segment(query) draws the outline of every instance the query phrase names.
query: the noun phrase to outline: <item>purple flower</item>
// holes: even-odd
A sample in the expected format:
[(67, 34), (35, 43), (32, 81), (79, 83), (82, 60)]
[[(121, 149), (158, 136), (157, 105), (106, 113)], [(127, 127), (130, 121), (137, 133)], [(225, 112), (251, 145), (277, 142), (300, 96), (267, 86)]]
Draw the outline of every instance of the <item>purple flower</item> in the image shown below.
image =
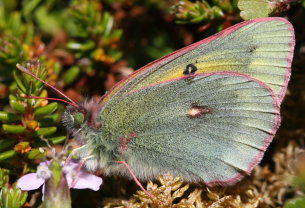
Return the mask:
[[(73, 161), (71, 161), (67, 164), (61, 164), (62, 171), (62, 175), (66, 177), (67, 185), (68, 183), (69, 188), (80, 189), (91, 189), (95, 191), (99, 190), (100, 186), (102, 183), (102, 179), (90, 173), (83, 168), (78, 171), (80, 164)], [(17, 185), (20, 189), (26, 191), (38, 189), (43, 184), (43, 193), (45, 189), (45, 184), (48, 179), (50, 179), (53, 174), (49, 167), (52, 161), (48, 161), (46, 162), (42, 162), (37, 168), (37, 172), (24, 175), (18, 180)]]

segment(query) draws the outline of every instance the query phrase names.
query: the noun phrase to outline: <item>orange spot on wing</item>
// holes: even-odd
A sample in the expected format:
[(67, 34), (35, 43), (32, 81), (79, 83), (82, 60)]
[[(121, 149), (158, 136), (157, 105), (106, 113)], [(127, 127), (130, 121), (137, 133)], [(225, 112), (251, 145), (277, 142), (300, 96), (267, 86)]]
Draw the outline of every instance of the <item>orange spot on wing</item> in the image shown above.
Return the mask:
[(119, 137), (120, 143), (121, 143), (120, 148), (120, 152), (122, 153), (126, 151), (127, 151), (129, 143), (131, 142), (134, 137), (136, 137), (136, 133), (129, 133), (127, 137)]

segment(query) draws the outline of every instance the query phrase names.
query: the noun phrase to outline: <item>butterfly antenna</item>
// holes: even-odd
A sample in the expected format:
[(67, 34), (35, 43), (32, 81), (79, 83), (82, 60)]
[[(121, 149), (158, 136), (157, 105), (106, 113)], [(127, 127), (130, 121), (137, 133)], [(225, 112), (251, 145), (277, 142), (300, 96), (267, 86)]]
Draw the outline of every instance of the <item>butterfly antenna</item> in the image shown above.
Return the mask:
[[(23, 98), (36, 99), (41, 99), (50, 100), (62, 102), (66, 103), (70, 105), (73, 105), (74, 107), (74, 103), (72, 103), (63, 99), (57, 98), (42, 97), (38, 96), (24, 95), (26, 96), (22, 96)], [(77, 107), (76, 105), (75, 107)]]
[(73, 137), (81, 131), (85, 126), (84, 126), (80, 128), (74, 133), (73, 133), (72, 137), (73, 135)]
[[(64, 102), (65, 102), (78, 108), (79, 108), (79, 105), (73, 100), (66, 95), (62, 92), (50, 84), (38, 77), (28, 70), (28, 69), (24, 67), (20, 64), (16, 64), (16, 67), (23, 72), (27, 74), (40, 81), (52, 89), (59, 94), (71, 102), (63, 101)], [(46, 99), (53, 100), (53, 98), (51, 99), (47, 98), (43, 98)], [(60, 98), (59, 100), (61, 100)]]

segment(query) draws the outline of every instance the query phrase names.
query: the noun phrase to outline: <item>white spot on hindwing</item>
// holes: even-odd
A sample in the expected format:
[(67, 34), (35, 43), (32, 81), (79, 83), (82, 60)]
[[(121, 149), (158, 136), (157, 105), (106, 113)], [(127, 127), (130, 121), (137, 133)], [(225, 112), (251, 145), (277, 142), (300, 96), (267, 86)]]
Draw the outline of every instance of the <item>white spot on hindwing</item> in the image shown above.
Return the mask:
[(193, 103), (191, 107), (187, 112), (187, 116), (190, 118), (199, 118), (204, 115), (208, 113), (211, 113), (213, 110), (210, 108), (206, 106), (201, 106), (194, 104)]

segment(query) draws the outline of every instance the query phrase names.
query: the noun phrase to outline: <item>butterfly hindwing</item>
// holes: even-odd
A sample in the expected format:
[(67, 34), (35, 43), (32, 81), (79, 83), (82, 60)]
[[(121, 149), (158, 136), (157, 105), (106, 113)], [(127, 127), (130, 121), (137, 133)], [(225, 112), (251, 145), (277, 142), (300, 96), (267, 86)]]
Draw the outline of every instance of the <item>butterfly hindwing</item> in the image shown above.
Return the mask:
[[(260, 160), (265, 150), (274, 136), (280, 122), (277, 99), (273, 92), (267, 85), (248, 76), (237, 73), (216, 73), (198, 74), (161, 82), (147, 86), (141, 89), (132, 90), (125, 94), (124, 98), (114, 97), (107, 107), (102, 110), (100, 118), (104, 122), (102, 129), (107, 138), (102, 139), (117, 141), (117, 160), (125, 160), (139, 179), (153, 179), (164, 173), (170, 172), (182, 176), (187, 180), (192, 181), (204, 180), (208, 185), (219, 184), (232, 184), (242, 177), (244, 173), (249, 173)], [(122, 167), (118, 168), (109, 166), (104, 170), (109, 173), (113, 171), (129, 176), (128, 171)]]

